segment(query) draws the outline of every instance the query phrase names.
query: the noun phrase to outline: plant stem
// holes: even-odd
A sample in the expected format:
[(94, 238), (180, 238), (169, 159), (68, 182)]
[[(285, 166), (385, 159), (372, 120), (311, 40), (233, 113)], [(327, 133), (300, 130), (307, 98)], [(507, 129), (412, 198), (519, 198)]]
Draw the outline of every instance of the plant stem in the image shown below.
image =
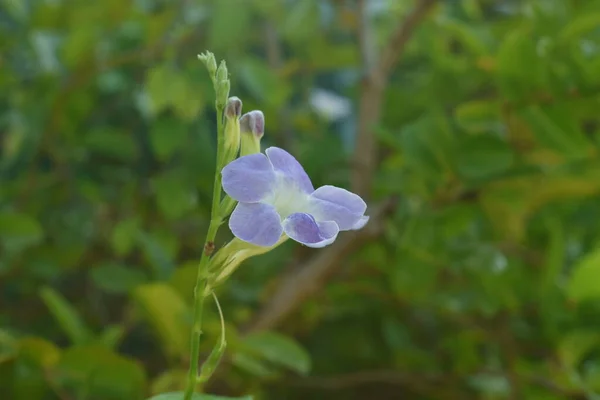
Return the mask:
[(208, 276), (208, 263), (213, 250), (215, 237), (222, 220), (219, 214), (219, 208), (221, 201), (221, 179), (220, 168), (222, 168), (223, 107), (217, 106), (217, 156), (215, 176), (213, 188), (213, 195), (211, 211), (211, 219), (205, 241), (201, 258), (198, 269), (197, 279), (194, 292), (193, 322), (191, 336), (190, 365), (188, 372), (187, 382), (184, 396), (184, 400), (192, 400), (197, 381), (200, 344), (200, 338), (202, 334), (202, 319), (204, 304), (205, 293), (208, 285), (207, 274)]

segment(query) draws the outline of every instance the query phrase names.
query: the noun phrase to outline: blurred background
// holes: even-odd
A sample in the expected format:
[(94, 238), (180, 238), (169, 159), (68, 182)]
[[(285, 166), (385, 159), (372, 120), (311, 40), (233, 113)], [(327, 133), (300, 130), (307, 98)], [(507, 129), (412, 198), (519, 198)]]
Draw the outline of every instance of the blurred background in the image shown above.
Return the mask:
[[(208, 222), (215, 158), (216, 129), (212, 87), (197, 54), (208, 49), (227, 62), (232, 79), (231, 94), (242, 98), (245, 110), (261, 109), (267, 118), (263, 145), (286, 148), (302, 162), (316, 186), (331, 184), (354, 190), (368, 199), (371, 223), (359, 233), (344, 233), (327, 249), (308, 249), (290, 241), (270, 253), (248, 260), (219, 291), (227, 322), (228, 354), (206, 390), (226, 396), (253, 394), (257, 400), (338, 399), (598, 399), (600, 381), (600, 1), (589, 0), (0, 0), (0, 394), (10, 400), (140, 400), (153, 394), (182, 388), (188, 363), (191, 300), (197, 265)], [(201, 350), (205, 358), (220, 335), (218, 316), (212, 305), (206, 310)], [(215, 245), (222, 246), (232, 237), (225, 225)]]

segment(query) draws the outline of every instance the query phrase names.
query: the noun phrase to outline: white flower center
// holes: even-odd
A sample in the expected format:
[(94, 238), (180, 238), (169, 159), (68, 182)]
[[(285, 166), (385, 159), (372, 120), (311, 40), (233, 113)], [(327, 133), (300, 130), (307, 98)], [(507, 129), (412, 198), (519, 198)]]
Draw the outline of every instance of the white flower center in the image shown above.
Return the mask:
[(280, 173), (276, 173), (276, 184), (273, 192), (266, 197), (263, 201), (265, 203), (274, 206), (282, 221), (290, 215), (297, 212), (310, 213), (310, 196), (304, 192), (293, 182)]

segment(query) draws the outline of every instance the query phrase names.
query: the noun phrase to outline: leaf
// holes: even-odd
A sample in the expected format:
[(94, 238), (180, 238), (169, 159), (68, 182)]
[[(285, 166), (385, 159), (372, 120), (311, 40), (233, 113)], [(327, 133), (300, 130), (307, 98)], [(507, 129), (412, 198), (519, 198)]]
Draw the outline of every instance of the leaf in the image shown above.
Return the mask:
[(136, 156), (137, 150), (131, 134), (113, 129), (108, 129), (98, 128), (88, 133), (85, 137), (85, 143), (86, 147), (89, 151), (123, 160), (130, 160)]
[[(193, 393), (192, 400), (253, 400), (252, 396), (235, 397), (217, 396), (213, 395)], [(160, 394), (152, 397), (146, 400), (184, 400), (184, 392), (176, 392), (170, 393)]]
[(459, 143), (459, 156), (456, 161), (459, 174), (468, 179), (483, 179), (495, 176), (509, 169), (514, 162), (515, 158), (512, 150), (506, 142), (492, 135), (465, 136)]
[(108, 349), (115, 349), (121, 341), (125, 335), (125, 327), (118, 325), (110, 325), (105, 328), (102, 333), (98, 338), (97, 342)]
[(164, 216), (170, 219), (175, 219), (180, 218), (197, 206), (197, 199), (194, 192), (189, 186), (183, 177), (175, 171), (170, 172), (165, 172), (153, 179), (152, 183), (156, 193), (158, 204)]
[(64, 299), (60, 293), (49, 287), (45, 287), (40, 290), (40, 296), (54, 317), (73, 344), (84, 344), (88, 342), (92, 334), (88, 330), (83, 321), (74, 308)]
[(261, 102), (267, 103), (267, 105), (274, 107), (279, 106), (285, 101), (290, 94), (290, 86), (269, 68), (268, 68), (264, 62), (257, 58), (249, 57), (243, 61), (239, 75), (242, 81), (254, 97)]
[(136, 242), (139, 231), (139, 220), (136, 218), (130, 218), (121, 221), (117, 224), (112, 232), (111, 239), (110, 238), (112, 248), (118, 256), (125, 256), (131, 251)]
[(187, 136), (187, 126), (179, 119), (168, 117), (162, 117), (155, 121), (150, 131), (150, 139), (155, 153), (160, 161), (166, 161), (174, 154), (177, 149), (181, 148)]
[(122, 265), (114, 264), (103, 264), (92, 269), (90, 275), (96, 286), (110, 293), (126, 293), (133, 289), (137, 286), (147, 281), (146, 275), (141, 271), (133, 269)]
[(471, 133), (487, 133), (501, 128), (499, 103), (493, 101), (476, 100), (463, 103), (456, 108), (454, 112), (454, 117), (461, 128)]
[(19, 357), (22, 357), (32, 361), (36, 364), (44, 368), (48, 368), (54, 366), (59, 361), (60, 355), (60, 350), (57, 346), (43, 338), (33, 337), (26, 337), (18, 340), (18, 347)]
[(245, 337), (241, 344), (243, 349), (247, 350), (251, 354), (258, 356), (274, 364), (282, 366), (301, 374), (306, 374), (310, 371), (311, 365), (310, 355), (295, 341), (291, 338), (275, 332), (260, 332), (251, 334)]
[(84, 347), (74, 347), (66, 350), (62, 356), (56, 372), (59, 380), (63, 385), (76, 391), (86, 390), (94, 394), (94, 398), (101, 398), (105, 400), (117, 400), (126, 399), (131, 400), (142, 399), (146, 384), (146, 378), (145, 373), (139, 363), (124, 357), (100, 346), (86, 346)]
[(246, 372), (252, 375), (260, 378), (264, 378), (271, 377), (278, 372), (272, 366), (252, 355), (238, 352), (233, 354), (232, 360), (232, 364), (237, 367)]
[(600, 336), (597, 331), (585, 330), (576, 330), (565, 335), (559, 343), (557, 352), (561, 360), (567, 368), (571, 369), (571, 368), (575, 369), (585, 356), (592, 350), (600, 344)]
[(146, 89), (151, 101), (150, 109), (152, 114), (157, 114), (165, 108), (171, 103), (171, 90), (170, 86), (175, 76), (174, 72), (167, 66), (163, 65), (159, 65), (149, 70), (146, 76)]
[(567, 293), (570, 299), (577, 301), (593, 300), (600, 298), (600, 249), (596, 249), (578, 261), (572, 271), (567, 286)]
[(317, 1), (313, 0), (304, 0), (293, 3), (293, 5), (282, 24), (284, 36), (289, 40), (293, 42), (304, 41), (314, 37), (314, 33), (319, 31), (319, 5)]
[(590, 145), (574, 119), (573, 114), (558, 107), (549, 107), (543, 108), (539, 106), (531, 106), (520, 111), (521, 117), (528, 122), (538, 141), (542, 144), (558, 151), (566, 155), (577, 158), (586, 156), (589, 149)]
[(14, 251), (20, 251), (37, 244), (43, 239), (44, 234), (43, 229), (39, 223), (33, 218), (27, 214), (15, 213), (0, 213), (0, 239), (5, 247)]
[(138, 232), (137, 240), (151, 265), (154, 273), (153, 278), (160, 280), (168, 279), (174, 267), (173, 258), (166, 247), (155, 236), (142, 232)]
[(505, 37), (499, 48), (497, 56), (497, 73), (499, 80), (500, 87), (505, 96), (512, 100), (517, 101), (530, 93), (533, 89), (544, 87), (545, 81), (545, 72), (544, 65), (537, 54), (534, 42), (531, 38), (531, 33), (524, 30), (517, 30), (505, 36)]
[(251, 2), (234, 0), (222, 0), (215, 3), (211, 19), (209, 38), (210, 48), (220, 50), (218, 49), (229, 50), (239, 46), (245, 41), (248, 36), (248, 31), (252, 31), (253, 27), (251, 24), (252, 20), (252, 12), (247, 5)]
[(590, 31), (597, 29), (600, 24), (600, 15), (599, 11), (594, 13), (586, 13), (570, 20), (558, 35), (559, 40), (564, 43), (568, 43)]
[(190, 311), (182, 298), (171, 286), (161, 283), (153, 283), (139, 286), (134, 290), (133, 295), (137, 303), (141, 308), (146, 319), (154, 329), (162, 343), (165, 353), (170, 356), (174, 357), (183, 358), (187, 355), (189, 348), (189, 333), (191, 317)]

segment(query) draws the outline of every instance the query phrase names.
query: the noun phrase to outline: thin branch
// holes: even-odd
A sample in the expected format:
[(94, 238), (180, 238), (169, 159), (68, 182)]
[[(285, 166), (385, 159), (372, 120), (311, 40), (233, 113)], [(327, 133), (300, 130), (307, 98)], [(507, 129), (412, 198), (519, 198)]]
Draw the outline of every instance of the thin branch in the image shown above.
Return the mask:
[[(407, 16), (404, 21), (397, 26), (381, 53), (376, 65), (372, 66), (368, 65), (363, 66), (366, 72), (363, 80), (360, 101), (358, 127), (353, 164), (352, 187), (355, 192), (366, 198), (370, 194), (372, 182), (375, 170), (378, 150), (374, 130), (380, 121), (383, 97), (384, 91), (392, 71), (404, 52), (407, 43), (415, 29), (438, 0), (420, 0), (412, 11)], [(362, 15), (359, 27), (359, 40), (363, 61), (369, 63), (372, 56), (372, 49), (368, 42), (368, 33), (369, 29), (367, 15)], [(360, 1), (359, 10), (364, 14), (364, 2)]]

